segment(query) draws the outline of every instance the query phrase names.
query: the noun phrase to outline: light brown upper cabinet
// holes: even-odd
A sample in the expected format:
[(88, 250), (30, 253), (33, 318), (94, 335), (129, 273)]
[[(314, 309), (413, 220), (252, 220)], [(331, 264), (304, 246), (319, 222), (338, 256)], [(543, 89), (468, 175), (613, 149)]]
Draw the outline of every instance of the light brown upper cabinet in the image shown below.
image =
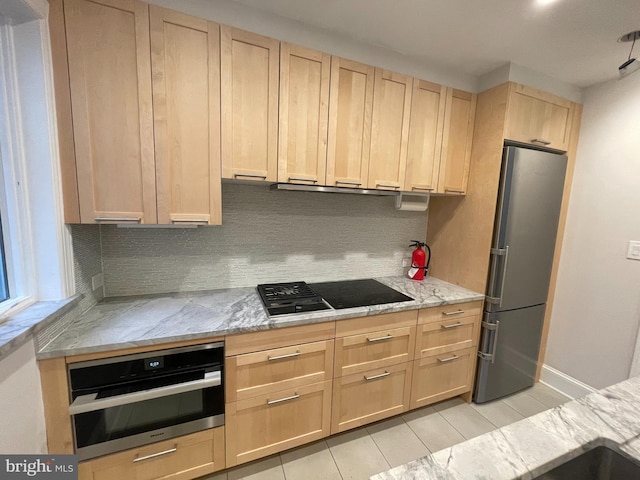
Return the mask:
[(374, 67), (333, 56), (331, 62), (331, 81), (330, 94), (328, 146), (326, 173), (326, 184), (331, 186), (352, 187), (366, 187), (369, 165), (370, 141), (374, 80)]
[(442, 147), (444, 118), (445, 120), (446, 87), (422, 80), (414, 79), (409, 132), (405, 190), (420, 193), (437, 192), (438, 184)]
[(219, 25), (210, 22), (151, 5), (150, 12), (156, 170), (158, 223), (167, 224), (221, 224), (220, 143)]
[(437, 192), (451, 194), (465, 194), (467, 189), (476, 105), (477, 96), (468, 92), (449, 88), (447, 92), (441, 159)]
[(517, 84), (510, 84), (508, 111), (505, 128), (505, 139), (561, 150), (564, 151), (568, 150), (573, 115), (572, 114), (573, 105), (570, 101), (536, 89)]
[(330, 55), (283, 42), (280, 51), (280, 94), (278, 160), (278, 182), (325, 185), (330, 69)]
[[(148, 5), (141, 2), (130, 0), (64, 0), (64, 27), (57, 25), (52, 27), (52, 35), (58, 35), (57, 40), (66, 35), (66, 52), (57, 50), (55, 54), (67, 54), (75, 159), (62, 159), (69, 164), (75, 160), (78, 198), (65, 197), (68, 202), (79, 203), (79, 221), (83, 223), (108, 222), (156, 223), (156, 201), (155, 180)], [(64, 42), (52, 42), (59, 46)]]
[(406, 167), (408, 135), (412, 88), (412, 77), (376, 68), (375, 74), (371, 137), (371, 146), (367, 187), (379, 189), (402, 190), (404, 186)]
[(222, 174), (223, 178), (234, 178), (244, 180), (277, 181), (278, 102), (279, 52), (280, 43), (276, 40), (223, 25), (221, 29), (221, 99), (222, 116), (221, 135)]

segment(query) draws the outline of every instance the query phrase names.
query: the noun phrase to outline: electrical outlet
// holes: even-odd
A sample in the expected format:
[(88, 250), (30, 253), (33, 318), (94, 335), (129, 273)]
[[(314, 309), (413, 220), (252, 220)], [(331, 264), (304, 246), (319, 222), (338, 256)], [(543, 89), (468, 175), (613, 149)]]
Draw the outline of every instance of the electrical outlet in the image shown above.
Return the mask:
[(627, 258), (629, 259), (640, 260), (640, 241), (631, 241), (630, 240), (627, 254)]
[(94, 291), (99, 288), (103, 287), (104, 283), (104, 277), (103, 273), (99, 273), (99, 274), (94, 275), (91, 280), (92, 280), (92, 290), (95, 290)]
[(402, 260), (402, 267), (410, 267), (411, 265), (411, 257), (403, 257)]

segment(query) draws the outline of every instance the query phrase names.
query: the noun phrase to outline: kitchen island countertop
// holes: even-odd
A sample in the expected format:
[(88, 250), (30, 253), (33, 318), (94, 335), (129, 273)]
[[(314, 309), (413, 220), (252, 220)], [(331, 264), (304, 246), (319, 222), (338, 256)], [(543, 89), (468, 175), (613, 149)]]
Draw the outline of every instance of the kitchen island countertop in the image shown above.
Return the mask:
[(433, 278), (417, 281), (399, 277), (375, 278), (381, 282), (413, 298), (413, 301), (338, 310), (333, 309), (272, 317), (268, 316), (254, 287), (154, 295), (107, 298), (86, 312), (60, 335), (38, 352), (37, 357), (41, 359), (100, 352), (241, 333), (330, 321), (482, 300), (485, 295)]
[(371, 480), (464, 480), (471, 479), (498, 480), (531, 479), (597, 446), (605, 446), (621, 452), (640, 462), (640, 377), (635, 377), (599, 391), (496, 430), (371, 477)]

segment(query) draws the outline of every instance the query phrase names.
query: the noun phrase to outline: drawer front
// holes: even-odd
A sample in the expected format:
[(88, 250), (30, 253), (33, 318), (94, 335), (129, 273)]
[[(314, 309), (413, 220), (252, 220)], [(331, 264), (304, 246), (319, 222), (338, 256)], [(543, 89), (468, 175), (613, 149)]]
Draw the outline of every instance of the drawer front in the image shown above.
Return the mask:
[(413, 360), (416, 327), (406, 327), (402, 328), (383, 330), (360, 335), (351, 336), (337, 339), (334, 376), (339, 377), (366, 371)]
[(445, 354), (428, 357), (414, 361), (411, 400), (411, 408), (417, 408), (465, 393), (471, 390), (473, 381), (477, 352), (474, 347)]
[(391, 328), (398, 328), (416, 325), (417, 319), (417, 310), (375, 315), (337, 321), (336, 326), (335, 337), (341, 337), (369, 333)]
[(327, 381), (281, 391), (228, 404), (226, 408), (227, 450), (227, 467), (250, 461), (328, 436), (330, 431), (331, 393), (332, 386), (330, 380)]
[(320, 382), (332, 379), (332, 373), (334, 350), (334, 340), (328, 340), (253, 353), (227, 358), (226, 363), (226, 396), (228, 403), (312, 383)]
[(179, 480), (185, 480), (195, 478), (225, 468), (225, 454), (224, 426), (169, 440), (84, 462), (79, 465), (79, 480), (111, 480), (115, 479), (140, 480), (164, 479)]
[(480, 319), (479, 315), (474, 316), (460, 317), (419, 325), (416, 344), (415, 358), (417, 359), (476, 346), (478, 342)]
[(331, 425), (331, 433), (333, 434), (357, 427), (407, 411), (409, 406), (412, 362), (408, 362), (403, 364), (395, 365), (382, 369), (371, 370), (367, 372), (334, 379), (333, 390), (333, 405)]
[(437, 322), (445, 320), (450, 320), (457, 319), (469, 316), (481, 315), (482, 311), (482, 301), (477, 301), (473, 302), (469, 302), (442, 306), (419, 310), (418, 319), (418, 324)]

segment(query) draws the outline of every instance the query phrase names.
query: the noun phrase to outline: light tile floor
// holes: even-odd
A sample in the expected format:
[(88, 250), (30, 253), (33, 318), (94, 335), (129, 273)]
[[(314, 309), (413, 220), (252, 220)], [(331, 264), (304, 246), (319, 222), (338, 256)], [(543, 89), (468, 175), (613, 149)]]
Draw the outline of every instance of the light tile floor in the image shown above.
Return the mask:
[(517, 421), (568, 401), (567, 397), (542, 384), (537, 384), (532, 388), (497, 401), (480, 405), (464, 403), (459, 397), (337, 435), (308, 445), (234, 468), (224, 472), (204, 477), (200, 480), (342, 480), (354, 480), (367, 479), (372, 475)]

